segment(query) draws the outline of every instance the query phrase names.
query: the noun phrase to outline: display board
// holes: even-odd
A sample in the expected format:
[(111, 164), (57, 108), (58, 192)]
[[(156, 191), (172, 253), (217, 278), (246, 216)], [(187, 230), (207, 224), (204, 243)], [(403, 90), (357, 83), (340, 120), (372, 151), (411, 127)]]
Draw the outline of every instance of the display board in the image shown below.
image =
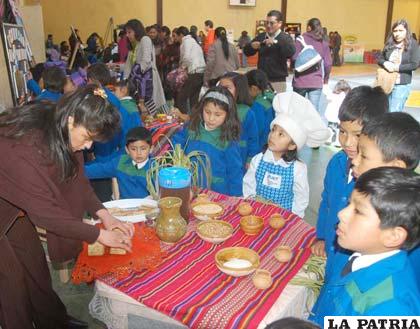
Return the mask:
[(29, 73), (31, 57), (31, 53), (29, 43), (23, 25), (3, 23), (2, 27), (3, 31), (2, 36), (8, 69), (14, 104), (16, 105), (28, 99), (29, 93), (26, 84), (29, 77)]

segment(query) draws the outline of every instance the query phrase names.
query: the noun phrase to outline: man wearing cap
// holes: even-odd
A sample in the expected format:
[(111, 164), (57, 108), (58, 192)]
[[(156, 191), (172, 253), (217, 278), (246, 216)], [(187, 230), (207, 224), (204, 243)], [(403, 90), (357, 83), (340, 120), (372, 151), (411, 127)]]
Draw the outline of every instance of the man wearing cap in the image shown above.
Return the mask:
[(282, 92), (286, 91), (286, 78), (288, 75), (287, 59), (293, 56), (295, 52), (295, 47), (293, 39), (286, 33), (281, 30), (283, 22), (283, 17), (281, 12), (276, 10), (272, 10), (268, 12), (265, 24), (266, 24), (266, 33), (260, 33), (252, 40), (250, 44), (246, 45), (244, 49), (244, 54), (247, 56), (252, 56), (258, 53), (258, 69), (260, 69), (266, 73), (271, 84), (277, 92)]

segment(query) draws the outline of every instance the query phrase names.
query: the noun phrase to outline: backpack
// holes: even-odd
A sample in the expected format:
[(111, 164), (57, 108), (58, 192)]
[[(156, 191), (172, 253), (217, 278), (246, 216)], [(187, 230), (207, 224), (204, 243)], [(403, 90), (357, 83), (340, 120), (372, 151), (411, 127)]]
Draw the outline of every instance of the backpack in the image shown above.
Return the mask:
[(300, 42), (303, 46), (303, 48), (299, 54), (298, 55), (295, 62), (295, 71), (299, 72), (299, 73), (303, 72), (316, 65), (323, 60), (320, 54), (316, 51), (312, 45), (307, 45), (302, 36), (299, 36), (296, 40)]

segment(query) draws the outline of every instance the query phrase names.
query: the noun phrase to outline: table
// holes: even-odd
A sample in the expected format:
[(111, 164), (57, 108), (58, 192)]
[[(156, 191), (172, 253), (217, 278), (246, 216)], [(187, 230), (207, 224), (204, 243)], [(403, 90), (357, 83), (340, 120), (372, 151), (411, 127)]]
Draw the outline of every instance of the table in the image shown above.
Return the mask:
[[(150, 328), (154, 326), (161, 328), (166, 324), (169, 328), (190, 326), (196, 328), (263, 328), (276, 319), (287, 316), (294, 316), (303, 318), (307, 316), (306, 306), (309, 294), (305, 288), (287, 284), (292, 277), (296, 275), (310, 255), (309, 247), (315, 239), (314, 229), (297, 216), (275, 206), (251, 201), (255, 214), (268, 219), (273, 213), (280, 212), (286, 219), (286, 226), (278, 231), (273, 230), (266, 221), (263, 231), (258, 236), (246, 236), (239, 228), (240, 215), (235, 210), (241, 199), (229, 197), (209, 191), (210, 198), (225, 205), (225, 214), (223, 218), (234, 226), (234, 235), (221, 245), (215, 245), (202, 241), (194, 231), (195, 221), (190, 222), (189, 229), (183, 240), (174, 246), (167, 247), (168, 256), (155, 272), (136, 272), (121, 280), (117, 280), (110, 274), (100, 278), (96, 283), (96, 293), (90, 304), (91, 315), (106, 323), (109, 328), (137, 328), (129, 324), (131, 318), (135, 317), (149, 323), (143, 327)], [(238, 245), (249, 247), (260, 254), (261, 268), (270, 270), (273, 277), (273, 285), (265, 290), (258, 290), (253, 286), (251, 277), (234, 278), (220, 272), (214, 264), (214, 254), (221, 248)], [(292, 248), (294, 256), (290, 262), (281, 264), (277, 262), (273, 255), (274, 248), (281, 244), (286, 244)]]

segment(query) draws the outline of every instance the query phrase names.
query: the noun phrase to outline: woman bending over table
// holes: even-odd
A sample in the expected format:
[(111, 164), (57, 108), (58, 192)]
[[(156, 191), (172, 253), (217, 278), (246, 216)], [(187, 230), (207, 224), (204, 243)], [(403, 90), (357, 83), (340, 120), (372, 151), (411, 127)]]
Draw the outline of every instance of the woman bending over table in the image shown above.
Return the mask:
[[(4, 329), (20, 329), (35, 328), (50, 329), (87, 327), (87, 324), (70, 317), (67, 313), (64, 305), (53, 289), (44, 251), (36, 231), (35, 225), (46, 230), (49, 256), (52, 261), (62, 262), (75, 258), (82, 248), (82, 240), (91, 243), (98, 241), (107, 246), (122, 248), (130, 252), (133, 227), (122, 223), (110, 215), (96, 197), (84, 175), (82, 150), (90, 147), (93, 141), (102, 141), (114, 135), (120, 120), (118, 110), (108, 103), (104, 90), (94, 85), (89, 85), (61, 98), (57, 105), (47, 102), (37, 102), (4, 111), (0, 116), (0, 148), (3, 154), (0, 166), (0, 326)], [(104, 229), (82, 223), (82, 217), (86, 211), (102, 220)], [(117, 227), (123, 232), (111, 231)]]

